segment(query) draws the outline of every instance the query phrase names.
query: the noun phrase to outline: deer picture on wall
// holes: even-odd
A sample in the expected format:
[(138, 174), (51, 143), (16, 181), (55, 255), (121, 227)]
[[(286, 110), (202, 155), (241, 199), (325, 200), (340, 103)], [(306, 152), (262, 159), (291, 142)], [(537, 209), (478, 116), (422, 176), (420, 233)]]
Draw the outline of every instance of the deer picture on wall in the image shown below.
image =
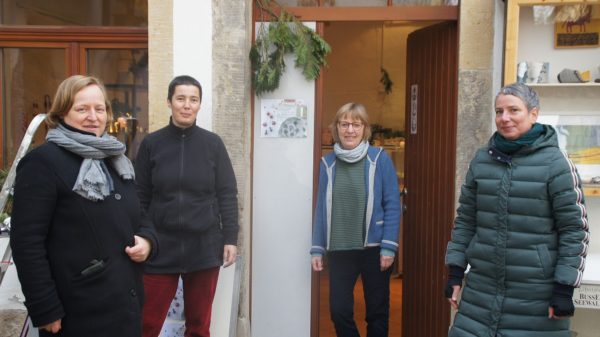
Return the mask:
[(563, 23), (563, 27), (566, 27), (566, 32), (568, 33), (572, 33), (573, 27), (574, 26), (578, 26), (579, 28), (579, 32), (582, 33), (586, 32), (586, 23), (590, 23), (591, 21), (591, 11), (588, 11), (586, 15), (582, 16), (576, 20), (572, 21), (566, 21)]

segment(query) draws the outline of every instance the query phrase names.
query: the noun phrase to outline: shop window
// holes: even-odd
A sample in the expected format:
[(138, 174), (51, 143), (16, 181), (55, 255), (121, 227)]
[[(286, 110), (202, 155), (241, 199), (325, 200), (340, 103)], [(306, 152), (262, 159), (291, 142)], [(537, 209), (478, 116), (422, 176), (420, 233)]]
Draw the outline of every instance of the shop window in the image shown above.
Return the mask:
[[(1, 48), (0, 53), (0, 60), (2, 64), (3, 89), (2, 96), (3, 110), (13, 112), (4, 116), (4, 146), (5, 158), (14, 158), (22, 139), (29, 124), (35, 115), (49, 111), (52, 97), (59, 83), (64, 79), (66, 54), (64, 49), (54, 48)], [(32, 145), (36, 146), (44, 142), (45, 127), (41, 126), (32, 141)]]
[[(116, 124), (110, 124), (109, 132), (127, 145), (127, 155), (133, 160), (137, 151), (137, 145), (147, 132), (148, 126), (148, 63), (147, 0), (91, 0), (87, 1), (73, 0), (0, 0), (0, 168), (7, 168), (12, 164), (28, 124), (35, 115), (48, 111), (58, 84), (67, 77), (76, 74), (92, 75), (101, 79), (106, 85), (108, 98), (114, 106)], [(33, 147), (43, 143), (46, 131), (45, 126), (41, 126), (32, 142)]]
[(139, 144), (147, 129), (148, 123), (148, 54), (147, 49), (88, 49), (87, 54), (87, 72), (103, 80), (112, 106), (114, 121), (109, 127), (109, 132), (123, 142), (128, 145), (127, 154), (132, 160), (135, 156)]
[(114, 26), (147, 27), (147, 18), (148, 8), (146, 0), (88, 0), (84, 1), (78, 0), (0, 0), (0, 25), (9, 25), (74, 26)]

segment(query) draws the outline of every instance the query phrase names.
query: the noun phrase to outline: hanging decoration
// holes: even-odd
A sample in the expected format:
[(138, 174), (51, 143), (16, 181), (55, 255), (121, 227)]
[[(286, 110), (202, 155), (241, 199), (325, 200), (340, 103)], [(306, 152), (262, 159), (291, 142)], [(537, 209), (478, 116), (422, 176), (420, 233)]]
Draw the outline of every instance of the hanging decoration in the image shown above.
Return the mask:
[(392, 92), (393, 82), (390, 77), (389, 72), (385, 69), (383, 65), (384, 53), (384, 34), (385, 26), (386, 25), (382, 24), (381, 29), (381, 40), (380, 63), (380, 70), (381, 74), (380, 83), (383, 85), (385, 94), (388, 95)]
[[(250, 50), (250, 58), (252, 70), (252, 83), (257, 97), (266, 92), (271, 92), (278, 88), (281, 76), (285, 68), (284, 54), (295, 53), (295, 66), (301, 69), (306, 79), (311, 81), (319, 77), (321, 67), (326, 65), (325, 56), (332, 51), (329, 44), (315, 32), (301, 23), (298, 19), (286, 11), (274, 0), (256, 0), (256, 4), (261, 11), (261, 15), (267, 14), (270, 16), (268, 25), (263, 22), (268, 21), (263, 18), (257, 33), (256, 39)], [(278, 10), (278, 15), (274, 9), (275, 6)]]
[(381, 69), (381, 74), (380, 83), (382, 83), (384, 87), (384, 91), (388, 96), (392, 91), (393, 83), (386, 69), (382, 68)]

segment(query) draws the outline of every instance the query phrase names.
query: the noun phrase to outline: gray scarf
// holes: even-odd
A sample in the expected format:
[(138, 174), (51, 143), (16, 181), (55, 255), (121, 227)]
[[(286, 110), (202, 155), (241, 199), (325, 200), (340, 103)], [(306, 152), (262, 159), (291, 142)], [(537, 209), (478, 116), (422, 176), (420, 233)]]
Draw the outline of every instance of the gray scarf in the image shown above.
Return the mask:
[(334, 144), (334, 151), (337, 158), (343, 161), (350, 163), (354, 163), (359, 161), (364, 158), (368, 151), (369, 145), (367, 141), (363, 141), (357, 146), (351, 150), (345, 150), (337, 143)]
[(114, 190), (113, 182), (108, 170), (102, 159), (108, 158), (111, 165), (123, 180), (133, 180), (135, 176), (134, 170), (131, 162), (124, 154), (126, 148), (124, 144), (120, 142), (115, 138), (105, 133), (102, 137), (98, 137), (69, 130), (64, 125), (58, 125), (58, 127), (49, 130), (45, 140), (54, 143), (63, 148), (84, 158), (80, 167), (77, 179), (73, 187), (73, 191), (85, 198), (94, 201), (102, 200)]

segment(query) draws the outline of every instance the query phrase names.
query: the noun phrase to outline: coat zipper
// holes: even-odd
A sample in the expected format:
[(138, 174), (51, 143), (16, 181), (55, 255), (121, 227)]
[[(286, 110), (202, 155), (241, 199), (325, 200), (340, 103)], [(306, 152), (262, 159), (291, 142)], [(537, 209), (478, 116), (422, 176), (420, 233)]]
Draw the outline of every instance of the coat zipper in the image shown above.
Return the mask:
[[(181, 187), (182, 183), (184, 166), (185, 140), (185, 134), (182, 134), (181, 137), (180, 166), (178, 184), (178, 213), (177, 211), (178, 217), (178, 224), (179, 230), (183, 232), (183, 220), (181, 212), (182, 199), (183, 199)], [(181, 269), (184, 274), (186, 272), (184, 263), (185, 257), (185, 253), (184, 240), (180, 240), (180, 248), (181, 252), (180, 259), (181, 257), (180, 263)]]

